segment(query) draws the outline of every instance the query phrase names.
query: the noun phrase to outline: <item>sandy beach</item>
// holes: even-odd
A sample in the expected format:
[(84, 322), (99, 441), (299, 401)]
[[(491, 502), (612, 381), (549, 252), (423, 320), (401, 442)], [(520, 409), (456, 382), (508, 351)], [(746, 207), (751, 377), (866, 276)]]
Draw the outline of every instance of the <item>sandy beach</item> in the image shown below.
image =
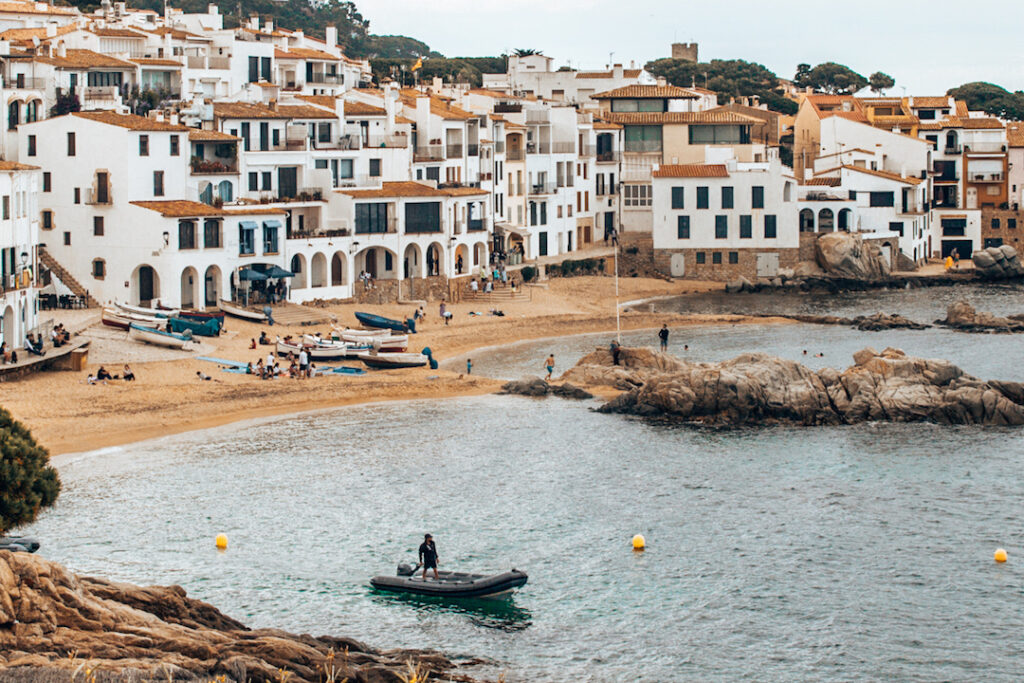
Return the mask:
[[(198, 354), (253, 363), (273, 347), (262, 346), (250, 351), (250, 341), (265, 329), (270, 337), (329, 331), (329, 326), (311, 327), (262, 326), (228, 318), (226, 334), (205, 342), (199, 353), (179, 352), (135, 343), (122, 332), (96, 324), (81, 333), (93, 340), (88, 369), (92, 373), (102, 364), (116, 375), (128, 361), (139, 379), (131, 383), (120, 381), (88, 385), (85, 372), (43, 372), (0, 385), (0, 400), (54, 455), (96, 449), (248, 419), (360, 403), (476, 395), (497, 391), (501, 381), (443, 370), (417, 369), (367, 372), (364, 376), (319, 377), (308, 380), (279, 379), (267, 382), (251, 376), (221, 372), (215, 364), (195, 359)], [(481, 302), (450, 305), (455, 317), (447, 327), (438, 316), (438, 302), (430, 302), (420, 333), (410, 338), (410, 351), (429, 346), (440, 361), (477, 349), (526, 340), (615, 330), (613, 281), (602, 276), (550, 280), (546, 286), (532, 287), (532, 300), (501, 304), (505, 317), (491, 316)], [(764, 318), (750, 319), (740, 316), (656, 314), (631, 310), (620, 315), (623, 330), (733, 322), (766, 323)], [(633, 278), (620, 281), (620, 302), (721, 288), (717, 283), (671, 283), (653, 279)], [(327, 308), (341, 323), (356, 326), (353, 311), (360, 309), (395, 317), (409, 317), (413, 307), (397, 305), (371, 307), (348, 304)], [(197, 379), (197, 370), (212, 376), (211, 382)]]

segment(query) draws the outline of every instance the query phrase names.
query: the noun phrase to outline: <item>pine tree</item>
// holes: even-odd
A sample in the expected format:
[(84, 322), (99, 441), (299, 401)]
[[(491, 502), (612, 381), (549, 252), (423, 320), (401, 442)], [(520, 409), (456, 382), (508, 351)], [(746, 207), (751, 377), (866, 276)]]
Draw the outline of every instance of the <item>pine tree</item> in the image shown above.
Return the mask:
[(37, 443), (27, 428), (13, 418), (7, 410), (0, 408), (0, 533), (35, 520), (41, 509), (52, 506), (58, 497), (61, 487), (57, 472), (49, 463), (49, 452)]

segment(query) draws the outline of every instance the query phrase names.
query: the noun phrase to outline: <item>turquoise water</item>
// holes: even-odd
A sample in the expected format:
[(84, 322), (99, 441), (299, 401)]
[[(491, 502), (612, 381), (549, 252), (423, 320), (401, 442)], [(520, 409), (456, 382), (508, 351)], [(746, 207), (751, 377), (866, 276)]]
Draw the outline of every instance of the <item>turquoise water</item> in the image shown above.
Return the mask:
[[(833, 428), (778, 427), (723, 430), (676, 428), (591, 412), (596, 403), (489, 396), (474, 398), (352, 407), (197, 432), (62, 460), (63, 493), (57, 507), (27, 532), (42, 537), (44, 555), (81, 572), (141, 583), (176, 583), (250, 625), (354, 636), (381, 647), (436, 647), (456, 656), (484, 656), (492, 662), (474, 673), (513, 681), (822, 680), (1017, 680), (1024, 655), (1024, 545), (1021, 538), (1024, 436), (1021, 430), (878, 424)], [(512, 601), (499, 606), (403, 600), (371, 593), (367, 579), (412, 559), (426, 531), (435, 535), (443, 567), (492, 572), (514, 566), (529, 572), (531, 581)], [(805, 345), (829, 349), (822, 363), (868, 343), (880, 349), (898, 336), (799, 325), (724, 327), (687, 331), (693, 353), (711, 359), (756, 346), (773, 353), (798, 354)], [(928, 356), (943, 350), (977, 374), (1020, 379), (1020, 336), (908, 337)], [(476, 368), (510, 376), (533, 369), (550, 349), (567, 362), (604, 338), (571, 338), (475, 357)], [(638, 531), (647, 537), (648, 551), (632, 553), (629, 538)], [(214, 550), (213, 537), (223, 531), (231, 541), (227, 553)], [(1007, 565), (991, 561), (996, 546), (1009, 550)]]

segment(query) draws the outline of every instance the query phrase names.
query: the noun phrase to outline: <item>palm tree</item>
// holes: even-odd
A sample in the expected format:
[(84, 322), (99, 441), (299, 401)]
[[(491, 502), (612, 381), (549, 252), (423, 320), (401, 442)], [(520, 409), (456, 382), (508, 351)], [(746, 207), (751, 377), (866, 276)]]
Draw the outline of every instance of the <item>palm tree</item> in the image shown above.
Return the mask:
[(543, 55), (543, 51), (541, 50), (526, 48), (520, 48), (515, 50), (515, 56), (520, 57), (532, 56), (537, 55)]

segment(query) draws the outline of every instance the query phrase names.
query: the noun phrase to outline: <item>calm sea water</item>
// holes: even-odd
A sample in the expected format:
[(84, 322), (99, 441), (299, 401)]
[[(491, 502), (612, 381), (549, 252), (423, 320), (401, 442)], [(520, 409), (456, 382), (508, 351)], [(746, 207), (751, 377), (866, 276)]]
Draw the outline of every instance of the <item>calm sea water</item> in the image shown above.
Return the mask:
[[(43, 554), (82, 572), (142, 583), (177, 583), (250, 625), (356, 636), (378, 646), (436, 647), (458, 656), (485, 656), (494, 662), (477, 674), (506, 674), (509, 681), (823, 680), (1017, 680), (1024, 660), (1024, 544), (1022, 540), (1024, 433), (1019, 430), (883, 424), (836, 428), (762, 428), (715, 430), (668, 427), (592, 412), (593, 402), (490, 397), (352, 407), (182, 435), (62, 460), (65, 490), (57, 506), (28, 531), (43, 538)], [(838, 357), (862, 345), (919, 344), (914, 352), (952, 357), (980, 375), (1018, 378), (1020, 337), (921, 332), (896, 335), (796, 325), (720, 327), (686, 334), (694, 354), (715, 359), (757, 346), (773, 353), (798, 354), (805, 345)], [(367, 579), (411, 559), (426, 530), (436, 537), (443, 567), (488, 571), (515, 566), (530, 572), (529, 584), (508, 603), (441, 604), (375, 595)], [(508, 376), (535, 371), (549, 349), (566, 361), (605, 341), (602, 337), (544, 342), (474, 359), (478, 370)], [(629, 550), (630, 536), (643, 532), (650, 547), (640, 555)], [(212, 540), (220, 531), (229, 535), (230, 549), (218, 554)], [(1010, 562), (997, 566), (991, 554), (1000, 545), (1009, 551)]]

